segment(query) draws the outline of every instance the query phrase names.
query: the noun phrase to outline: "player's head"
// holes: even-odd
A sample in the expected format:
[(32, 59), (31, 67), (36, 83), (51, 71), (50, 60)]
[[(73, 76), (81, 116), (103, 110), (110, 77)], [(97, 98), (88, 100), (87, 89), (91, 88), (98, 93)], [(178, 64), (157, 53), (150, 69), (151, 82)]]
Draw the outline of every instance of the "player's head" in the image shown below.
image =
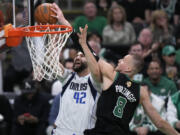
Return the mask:
[(85, 56), (82, 52), (79, 51), (74, 59), (73, 70), (76, 72), (81, 72), (86, 69), (87, 69), (88, 66), (87, 63)]
[(143, 61), (142, 57), (141, 57), (137, 55), (129, 55), (131, 54), (124, 56), (124, 58), (119, 60), (118, 63), (117, 68), (116, 66), (116, 71), (118, 71), (122, 73), (124, 73), (130, 76), (131, 77), (142, 69), (143, 65)]

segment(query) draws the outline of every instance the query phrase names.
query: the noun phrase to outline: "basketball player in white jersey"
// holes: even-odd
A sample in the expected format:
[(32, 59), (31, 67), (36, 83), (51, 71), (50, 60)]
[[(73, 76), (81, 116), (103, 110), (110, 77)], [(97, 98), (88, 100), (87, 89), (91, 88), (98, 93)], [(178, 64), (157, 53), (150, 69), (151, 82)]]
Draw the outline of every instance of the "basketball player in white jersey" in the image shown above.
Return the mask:
[[(60, 105), (59, 113), (55, 122), (56, 127), (53, 131), (53, 135), (83, 135), (83, 131), (86, 129), (93, 128), (96, 119), (94, 114), (96, 107), (96, 102), (99, 94), (97, 93), (98, 89), (100, 92), (100, 84), (99, 84), (97, 79), (93, 77), (94, 75), (90, 73), (85, 56), (82, 52), (78, 52), (77, 55), (74, 60), (73, 69), (75, 72), (70, 71), (64, 68), (62, 77), (58, 77), (61, 82), (63, 87), (61, 92)], [(54, 5), (54, 9), (52, 9), (56, 14), (57, 12), (57, 18), (61, 24), (68, 25), (70, 26), (69, 22), (65, 19), (62, 12), (56, 4), (52, 4)]]

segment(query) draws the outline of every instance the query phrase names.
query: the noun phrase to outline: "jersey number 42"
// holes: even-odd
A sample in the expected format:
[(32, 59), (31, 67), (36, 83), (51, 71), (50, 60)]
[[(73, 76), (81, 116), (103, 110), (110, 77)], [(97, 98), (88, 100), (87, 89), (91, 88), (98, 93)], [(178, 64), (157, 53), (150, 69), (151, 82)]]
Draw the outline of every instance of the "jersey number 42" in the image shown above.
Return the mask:
[(76, 104), (85, 104), (84, 98), (85, 100), (86, 96), (86, 92), (75, 92), (73, 98), (76, 100)]

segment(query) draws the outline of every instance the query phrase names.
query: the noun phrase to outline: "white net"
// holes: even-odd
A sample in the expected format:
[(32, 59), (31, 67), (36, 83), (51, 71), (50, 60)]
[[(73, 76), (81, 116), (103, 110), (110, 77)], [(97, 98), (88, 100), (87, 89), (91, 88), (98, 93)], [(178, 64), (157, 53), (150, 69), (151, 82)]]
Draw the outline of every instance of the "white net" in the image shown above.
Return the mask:
[[(41, 37), (26, 37), (26, 41), (28, 46), (28, 48), (30, 55), (33, 67), (34, 77), (35, 80), (41, 81), (42, 79), (51, 80), (55, 79), (59, 76), (62, 76), (62, 69), (60, 65), (60, 55), (61, 51), (65, 44), (67, 40), (71, 33), (72, 32), (65, 32), (67, 33), (53, 34), (45, 34)], [(49, 29), (51, 28), (46, 28), (48, 29), (42, 31), (48, 32), (53, 31)], [(61, 31), (62, 28), (59, 28), (55, 30), (57, 31)]]

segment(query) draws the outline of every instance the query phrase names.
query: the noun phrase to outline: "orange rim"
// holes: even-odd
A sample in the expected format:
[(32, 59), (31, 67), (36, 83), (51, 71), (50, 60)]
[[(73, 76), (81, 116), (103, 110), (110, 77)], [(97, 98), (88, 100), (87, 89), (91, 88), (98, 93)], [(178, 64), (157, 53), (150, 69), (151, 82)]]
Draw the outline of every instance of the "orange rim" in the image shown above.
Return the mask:
[[(36, 26), (21, 27), (17, 28), (12, 28), (7, 31), (6, 37), (22, 37), (31, 36), (29, 37), (43, 36), (45, 34), (56, 34), (65, 33), (72, 32), (72, 28), (71, 26), (61, 25), (38, 25)], [(46, 32), (42, 30), (46, 30), (48, 28), (51, 30), (61, 28), (63, 28), (63, 30), (57, 31), (50, 31)]]

